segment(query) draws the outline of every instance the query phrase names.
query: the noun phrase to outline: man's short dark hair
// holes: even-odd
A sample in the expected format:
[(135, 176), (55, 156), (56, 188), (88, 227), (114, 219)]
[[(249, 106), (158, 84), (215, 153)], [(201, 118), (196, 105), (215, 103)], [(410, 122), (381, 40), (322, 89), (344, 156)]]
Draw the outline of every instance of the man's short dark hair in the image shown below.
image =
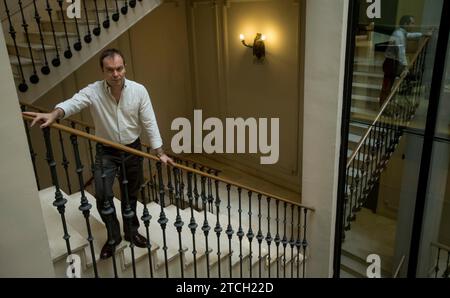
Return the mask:
[(125, 66), (125, 60), (123, 55), (119, 50), (114, 48), (110, 48), (105, 50), (101, 53), (100, 58), (99, 60), (101, 69), (103, 69), (103, 60), (106, 58), (110, 57), (114, 57), (115, 55), (119, 55), (122, 59)]
[(409, 25), (414, 17), (411, 15), (405, 15), (403, 16), (402, 16), (400, 20), (399, 25), (402, 27), (406, 25)]

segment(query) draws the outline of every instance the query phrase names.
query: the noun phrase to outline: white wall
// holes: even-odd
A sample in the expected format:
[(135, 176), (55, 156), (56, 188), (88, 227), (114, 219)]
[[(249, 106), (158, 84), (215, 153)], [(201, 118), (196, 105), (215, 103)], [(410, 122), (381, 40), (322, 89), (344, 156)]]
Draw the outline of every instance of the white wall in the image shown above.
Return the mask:
[(311, 261), (308, 266), (309, 276), (320, 277), (331, 277), (332, 273), (335, 226), (335, 217), (337, 194), (340, 137), (343, 94), (343, 84), (346, 43), (348, 0), (306, 0), (305, 76), (304, 115), (303, 129), (304, 133), (303, 152), (302, 203), (316, 208), (309, 224), (311, 236), (309, 240), (310, 246)]
[(20, 109), (5, 44), (4, 37), (0, 30), (0, 64), (6, 66), (0, 73), (0, 88), (2, 92), (2, 98), (0, 123), (1, 135), (3, 142), (0, 148), (0, 225), (1, 229), (0, 236), (0, 277), (54, 277), (52, 262), (50, 256), (49, 246), (35, 181), (23, 123), (20, 116)]

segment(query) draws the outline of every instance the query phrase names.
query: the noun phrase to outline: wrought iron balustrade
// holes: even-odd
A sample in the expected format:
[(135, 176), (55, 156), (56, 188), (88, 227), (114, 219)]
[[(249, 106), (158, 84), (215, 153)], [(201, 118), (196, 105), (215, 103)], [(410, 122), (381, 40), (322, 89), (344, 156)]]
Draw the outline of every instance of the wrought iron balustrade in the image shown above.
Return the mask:
[[(103, 277), (99, 267), (109, 264), (113, 277), (120, 277), (123, 272), (121, 264), (125, 258), (125, 250), (129, 248), (131, 255), (130, 267), (133, 277), (145, 277), (140, 275), (143, 255), (132, 242), (127, 248), (117, 246), (111, 261), (98, 260), (95, 244), (97, 236), (91, 228), (92, 213), (92, 198), (85, 186), (85, 172), (81, 150), (91, 147), (97, 148), (97, 160), (101, 160), (103, 148), (107, 146), (122, 150), (122, 178), (123, 189), (128, 190), (128, 184), (124, 162), (128, 155), (141, 157), (151, 174), (143, 182), (140, 188), (140, 208), (136, 209), (145, 230), (147, 241), (145, 255), (148, 259), (147, 266), (148, 277), (304, 277), (306, 273), (306, 263), (308, 252), (308, 220), (314, 209), (221, 177), (214, 172), (203, 171), (187, 166), (182, 162), (171, 165), (163, 165), (157, 157), (148, 153), (102, 139), (81, 130), (55, 123), (51, 127), (43, 129), (43, 135), (51, 177), (51, 184), (54, 188), (54, 204), (61, 218), (62, 237), (66, 244), (67, 255), (72, 254), (71, 238), (67, 213), (70, 204), (74, 199), (73, 195), (65, 197), (57, 167), (54, 142), (69, 137), (75, 161), (75, 169), (68, 168), (76, 173), (77, 183), (71, 183), (71, 187), (77, 191), (76, 198), (79, 202), (80, 217), (85, 221), (85, 229), (82, 233), (86, 238), (95, 277)], [(114, 206), (109, 200), (104, 200), (104, 204), (99, 211), (105, 218), (106, 231), (111, 235)], [(122, 212), (125, 225), (129, 222), (125, 218), (132, 218), (135, 214), (129, 203), (129, 194), (125, 190), (120, 199), (125, 203)], [(63, 163), (59, 173), (66, 177)], [(148, 183), (149, 177), (155, 177), (156, 183)], [(24, 116), (24, 122), (31, 121), (32, 117)], [(102, 180), (104, 181), (103, 165), (99, 164), (102, 171)], [(276, 235), (273, 240), (271, 234), (276, 228)], [(84, 161), (89, 161), (93, 157), (85, 157)], [(75, 127), (80, 124), (68, 121)], [(84, 149), (80, 147), (81, 142), (85, 143)], [(115, 247), (114, 239), (109, 242)], [(34, 151), (30, 143), (30, 153)], [(27, 135), (29, 129), (26, 124)]]

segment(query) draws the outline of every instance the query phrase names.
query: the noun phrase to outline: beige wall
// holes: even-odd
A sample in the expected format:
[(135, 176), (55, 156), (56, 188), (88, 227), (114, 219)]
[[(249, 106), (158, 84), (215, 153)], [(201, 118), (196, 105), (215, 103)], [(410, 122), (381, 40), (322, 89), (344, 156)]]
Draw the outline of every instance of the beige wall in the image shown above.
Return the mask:
[(337, 197), (339, 155), (343, 93), (344, 68), (346, 44), (348, 0), (307, 0), (306, 6), (305, 67), (304, 73), (305, 77), (304, 114), (303, 129), (304, 133), (303, 152), (302, 202), (317, 209), (312, 215), (309, 225), (311, 237), (309, 239), (311, 256), (308, 271), (311, 276), (318, 277), (331, 277), (333, 272), (332, 267), (335, 231), (335, 217)]
[(0, 147), (0, 179), (1, 183), (0, 190), (0, 224), (1, 228), (0, 237), (1, 241), (0, 248), (0, 277), (50, 277), (54, 275), (48, 242), (34, 176), (23, 123), (21, 118), (17, 95), (14, 86), (12, 72), (9, 66), (9, 60), (6, 50), (3, 34), (0, 29), (0, 64), (6, 66), (0, 74), (0, 88), (2, 92), (2, 98), (0, 124), (3, 143)]
[[(302, 11), (299, 1), (287, 0), (264, 1), (192, 1), (188, 9), (190, 40), (193, 51), (192, 66), (194, 83), (193, 96), (195, 108), (203, 110), (203, 119), (208, 117), (231, 118), (280, 118), (279, 144), (280, 152), (278, 163), (271, 165), (260, 165), (260, 154), (223, 154), (210, 156), (247, 172), (266, 178), (285, 187), (300, 192), (301, 175), (302, 137), (301, 125), (303, 110), (303, 78), (301, 74), (303, 53), (301, 50), (303, 26)], [(239, 40), (239, 33), (245, 34), (247, 43), (252, 44), (257, 32), (266, 34), (266, 61), (262, 64), (254, 63), (251, 49), (244, 47)]]
[[(213, 155), (209, 156), (272, 181), (300, 193), (302, 140), (301, 126), (303, 110), (302, 99), (303, 95), (301, 73), (303, 56), (301, 50), (303, 28), (299, 1), (289, 0), (271, 1), (230, 1), (227, 7), (222, 1), (192, 1), (169, 2), (160, 6), (111, 44), (124, 52), (127, 62), (127, 76), (145, 85), (149, 91), (166, 148), (170, 148), (171, 137), (177, 132), (170, 130), (171, 122), (177, 117), (192, 118), (194, 108), (203, 109), (203, 119), (209, 117), (280, 118), (280, 158), (277, 164), (261, 166), (259, 154), (243, 154)], [(38, 105), (50, 108), (63, 99), (71, 97), (75, 92), (91, 82), (101, 78), (97, 55), (37, 101)], [(252, 50), (243, 47), (239, 40), (239, 33), (247, 33), (249, 44), (259, 30), (268, 36), (266, 44), (267, 59), (264, 65), (253, 64)], [(88, 122), (92, 122), (87, 110), (77, 117)]]
[(412, 1), (404, 0), (400, 0), (398, 3), (397, 18), (397, 23), (399, 22), (400, 18), (404, 15), (412, 15), (415, 17), (416, 23), (419, 26), (422, 22), (422, 15), (424, 8), (424, 4), (425, 0), (418, 0)]

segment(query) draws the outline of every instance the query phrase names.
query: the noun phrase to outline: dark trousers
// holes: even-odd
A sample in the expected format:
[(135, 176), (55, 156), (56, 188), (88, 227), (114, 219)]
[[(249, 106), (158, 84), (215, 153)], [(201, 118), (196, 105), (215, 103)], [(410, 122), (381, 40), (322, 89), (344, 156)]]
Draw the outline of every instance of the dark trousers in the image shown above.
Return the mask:
[(394, 59), (386, 58), (383, 64), (383, 69), (384, 75), (381, 93), (380, 94), (379, 103), (380, 107), (381, 107), (389, 95), (390, 93), (396, 77), (401, 75), (402, 71), (403, 71), (404, 67), (400, 62)]
[[(121, 239), (120, 226), (113, 203), (113, 186), (115, 178), (118, 176), (120, 185), (121, 199), (121, 206), (125, 237), (131, 237), (136, 233), (139, 226), (139, 222), (136, 213), (136, 207), (139, 190), (143, 180), (143, 161), (142, 157), (135, 156), (128, 153), (124, 153), (125, 161), (125, 167), (128, 195), (128, 200), (131, 207), (134, 212), (134, 216), (129, 220), (125, 219), (123, 215), (125, 211), (126, 203), (125, 190), (122, 183), (123, 179), (122, 166), (121, 151), (107, 146), (103, 146), (103, 153), (101, 156), (97, 150), (95, 161), (95, 170), (94, 174), (97, 209), (106, 225), (110, 219), (111, 232), (112, 236), (108, 234), (108, 241), (112, 237), (117, 244)], [(114, 210), (113, 214), (105, 216), (101, 213), (104, 208), (105, 199), (109, 201)], [(134, 142), (126, 146), (136, 149), (141, 150), (141, 144), (139, 138)], [(104, 183), (102, 177), (102, 170), (100, 166), (100, 157), (103, 169), (103, 173), (106, 177)]]

